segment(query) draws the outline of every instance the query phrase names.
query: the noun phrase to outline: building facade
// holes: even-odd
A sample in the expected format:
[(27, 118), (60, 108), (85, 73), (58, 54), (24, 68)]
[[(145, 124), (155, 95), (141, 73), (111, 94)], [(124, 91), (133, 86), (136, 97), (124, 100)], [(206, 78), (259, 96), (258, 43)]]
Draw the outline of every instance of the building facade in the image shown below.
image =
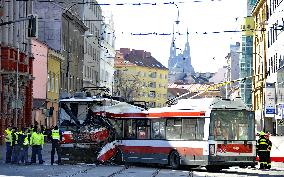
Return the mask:
[(103, 46), (101, 44), (103, 40), (102, 39), (103, 32), (102, 27), (103, 22), (102, 11), (101, 7), (99, 6), (96, 0), (92, 0), (84, 4), (81, 18), (82, 18), (84, 23), (88, 28), (89, 29), (85, 32), (84, 39), (84, 52), (83, 75), (83, 86), (86, 87), (90, 87), (99, 86), (100, 84), (100, 71), (101, 51), (103, 50)]
[(104, 15), (104, 20), (102, 28), (102, 34), (101, 47), (102, 45), (100, 64), (100, 86), (107, 87), (110, 91), (111, 94), (112, 92), (112, 88), (114, 80), (114, 71), (115, 73), (114, 64), (114, 59), (116, 54), (115, 47), (115, 40), (116, 38), (114, 32), (114, 25), (113, 16)]
[(60, 89), (60, 81), (61, 75), (60, 77), (61, 69), (61, 63), (64, 59), (63, 55), (49, 48), (48, 53), (48, 63), (47, 70), (48, 68), (47, 95), (47, 100), (46, 104), (47, 106), (46, 115), (47, 119), (46, 123), (47, 123), (46, 127), (51, 127), (57, 125), (57, 121), (58, 121), (57, 117), (58, 113), (58, 104)]
[(47, 59), (48, 47), (44, 44), (38, 41), (33, 39), (31, 42), (32, 46), (31, 50), (34, 56), (33, 65), (37, 67), (33, 67), (33, 75), (34, 79), (33, 84), (33, 112), (32, 110), (33, 117), (33, 123), (34, 125), (36, 121), (39, 125), (46, 125), (46, 117), (44, 113), (44, 111), (46, 108), (46, 103), (47, 83), (47, 72)]
[(266, 32), (267, 15), (267, 11), (268, 7), (267, 0), (259, 0), (253, 10), (252, 15), (254, 19), (255, 28), (254, 32), (253, 47), (253, 73), (252, 90), (253, 96), (252, 103), (252, 107), (255, 112), (255, 118), (257, 122), (257, 131), (263, 130), (273, 132), (272, 118), (266, 114), (265, 105), (265, 98), (266, 76), (267, 67), (266, 58), (267, 60), (266, 51), (267, 47), (266, 46), (267, 41), (266, 40), (267, 37)]
[(64, 0), (65, 1), (44, 2), (34, 1), (34, 9), (39, 18), (39, 40), (47, 44), (51, 48), (57, 51), (60, 51), (65, 59), (61, 64), (61, 88), (60, 92), (64, 92), (71, 93), (75, 92), (79, 90), (83, 87), (83, 74), (84, 52), (84, 38), (85, 32), (88, 28), (84, 24), (80, 16), (82, 12), (81, 10), (82, 8), (78, 1), (72, 1), (72, 2)]
[(126, 101), (143, 102), (147, 103), (147, 107), (161, 107), (166, 106), (167, 97), (168, 77), (168, 69), (165, 67), (153, 57), (152, 57), (150, 52), (147, 52), (143, 50), (131, 50), (128, 48), (121, 48), (117, 53), (115, 60), (115, 66), (116, 70), (115, 77), (115, 82), (113, 90), (113, 96), (119, 96), (126, 99)]
[(244, 18), (244, 20), (243, 24), (241, 28), (243, 32), (242, 36), (242, 40), (240, 66), (240, 78), (247, 78), (239, 83), (240, 87), (240, 96), (243, 101), (247, 106), (251, 108), (252, 106), (252, 86), (253, 66), (253, 54), (254, 56), (253, 49), (253, 36), (254, 26), (254, 21), (253, 17), (249, 16)]
[[(1, 48), (0, 46), (1, 57), (0, 68), (1, 66), (0, 75), (0, 131), (2, 135), (8, 125), (11, 125), (19, 127), (23, 127), (31, 125), (32, 121), (32, 101), (33, 79), (32, 75), (33, 71), (33, 56), (31, 52), (31, 46), (30, 39), (28, 39), (26, 34), (27, 24), (27, 20), (16, 23), (14, 23), (0, 27), (0, 36)], [(32, 14), (33, 10), (32, 1), (1, 1), (1, 12), (0, 17), (2, 22), (13, 21), (26, 18), (28, 14)], [(0, 143), (3, 142), (3, 137), (0, 137)]]
[(176, 81), (180, 81), (185, 80), (185, 78), (191, 75), (194, 75), (195, 73), (194, 69), (191, 63), (190, 47), (189, 42), (189, 36), (187, 31), (187, 36), (185, 45), (184, 50), (179, 49), (176, 45), (177, 42), (175, 36), (175, 32), (173, 31), (172, 41), (171, 43), (170, 52), (170, 56), (168, 61), (169, 77), (169, 83), (173, 83)]
[(284, 134), (284, 128), (280, 123), (284, 117), (284, 85), (284, 51), (283, 53), (284, 47), (283, 45), (284, 41), (284, 32), (283, 34), (284, 29), (283, 25), (284, 21), (283, 15), (284, 7), (284, 1), (268, 0), (267, 2), (268, 6), (267, 19), (268, 17), (267, 24), (267, 57), (266, 64), (267, 68), (266, 70), (267, 74), (266, 85), (270, 87), (265, 88), (268, 89), (267, 93), (271, 92), (271, 95), (266, 94), (266, 98), (268, 98), (272, 101), (265, 103), (266, 108), (271, 110), (271, 117), (274, 129), (273, 130), (274, 133), (279, 135)]

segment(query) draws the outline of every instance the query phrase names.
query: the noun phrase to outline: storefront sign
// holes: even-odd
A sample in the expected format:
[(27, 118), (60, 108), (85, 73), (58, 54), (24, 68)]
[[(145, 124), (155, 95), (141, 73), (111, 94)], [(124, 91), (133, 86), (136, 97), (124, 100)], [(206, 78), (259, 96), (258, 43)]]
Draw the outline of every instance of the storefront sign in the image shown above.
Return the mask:
[(273, 83), (268, 83), (266, 84), (265, 95), (265, 117), (274, 117), (275, 113), (276, 115), (276, 111), (275, 104), (276, 104), (275, 99), (275, 84)]

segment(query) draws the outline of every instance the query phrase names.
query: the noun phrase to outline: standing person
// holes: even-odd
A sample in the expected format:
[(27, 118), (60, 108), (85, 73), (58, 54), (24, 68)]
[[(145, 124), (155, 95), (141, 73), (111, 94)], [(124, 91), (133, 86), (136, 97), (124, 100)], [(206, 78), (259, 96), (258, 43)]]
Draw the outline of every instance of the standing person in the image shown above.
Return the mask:
[(12, 128), (10, 124), (5, 131), (5, 135), (6, 151), (6, 159), (5, 163), (11, 163), (12, 149)]
[(51, 165), (53, 165), (54, 161), (55, 150), (56, 150), (58, 158), (58, 164), (61, 164), (61, 152), (60, 141), (62, 141), (62, 133), (59, 129), (57, 125), (53, 128), (55, 129), (52, 129), (51, 134), (52, 143), (51, 160)]
[(260, 168), (261, 169), (266, 169), (267, 167), (267, 153), (268, 145), (266, 137), (265, 139), (265, 134), (264, 132), (260, 132), (259, 134), (259, 138), (257, 142), (257, 150), (259, 158)]
[(19, 136), (21, 136), (22, 132), (21, 130), (17, 131), (19, 130), (15, 127), (14, 126), (12, 133), (12, 148), (13, 146), (12, 151), (12, 163), (16, 163), (14, 164), (18, 163), (18, 159), (20, 154), (20, 145), (19, 147), (18, 140)]
[(40, 132), (37, 128), (35, 128), (33, 134), (31, 136), (31, 140), (30, 140), (32, 147), (32, 152), (31, 163), (36, 163), (36, 155), (38, 155), (39, 164), (43, 164), (42, 155), (41, 150), (42, 152), (43, 139), (43, 137)]
[(29, 164), (28, 159), (28, 150), (30, 142), (29, 137), (29, 128), (25, 128), (24, 131), (24, 132), (19, 138), (19, 143), (18, 143), (21, 148), (19, 160), (18, 158), (18, 162), (19, 161), (23, 162), (21, 163)]
[(270, 134), (268, 133), (266, 133), (265, 137), (267, 141), (268, 146), (267, 151), (267, 169), (270, 169), (271, 167), (271, 159), (270, 155), (272, 147), (272, 143), (269, 138)]

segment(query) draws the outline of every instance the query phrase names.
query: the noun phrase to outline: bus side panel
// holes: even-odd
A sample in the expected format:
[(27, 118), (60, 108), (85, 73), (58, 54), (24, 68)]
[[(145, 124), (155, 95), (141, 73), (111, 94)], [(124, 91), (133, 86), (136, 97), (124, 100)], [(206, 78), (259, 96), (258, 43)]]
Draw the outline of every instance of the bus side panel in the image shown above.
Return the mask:
[(155, 163), (164, 164), (169, 164), (169, 155), (173, 150), (178, 152), (181, 158), (181, 165), (204, 165), (208, 164), (208, 142), (204, 141), (177, 141), (155, 140), (123, 140), (119, 146), (122, 151), (124, 160), (127, 162)]
[(284, 136), (271, 136), (270, 139), (272, 143), (271, 157), (271, 161), (278, 162), (284, 162)]

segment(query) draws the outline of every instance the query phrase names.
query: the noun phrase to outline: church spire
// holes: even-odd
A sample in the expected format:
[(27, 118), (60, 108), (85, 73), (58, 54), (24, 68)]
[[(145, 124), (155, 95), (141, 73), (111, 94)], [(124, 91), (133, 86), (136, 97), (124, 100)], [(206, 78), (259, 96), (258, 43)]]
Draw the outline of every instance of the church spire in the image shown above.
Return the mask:
[(189, 41), (189, 36), (188, 27), (187, 30), (187, 44)]
[(173, 33), (171, 45), (170, 50), (170, 57), (175, 57), (176, 55), (176, 50), (175, 37), (175, 33), (174, 24), (173, 27)]

